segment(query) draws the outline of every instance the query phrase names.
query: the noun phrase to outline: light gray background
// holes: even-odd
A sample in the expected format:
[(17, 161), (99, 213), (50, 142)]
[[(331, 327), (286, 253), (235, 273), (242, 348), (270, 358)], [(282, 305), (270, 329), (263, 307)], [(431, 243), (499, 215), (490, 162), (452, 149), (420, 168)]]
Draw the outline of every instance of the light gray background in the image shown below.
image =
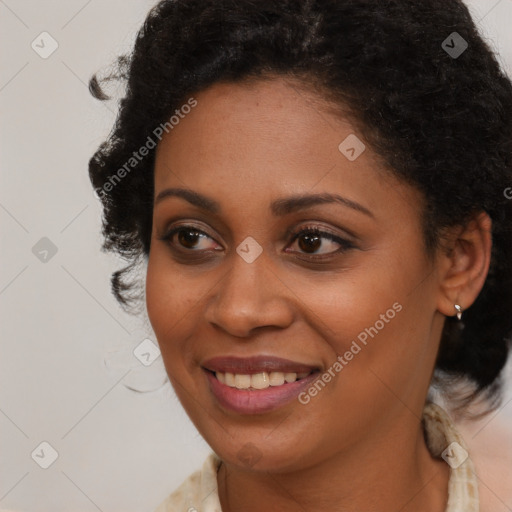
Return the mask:
[[(88, 181), (87, 162), (99, 143), (105, 139), (114, 120), (115, 102), (103, 104), (91, 98), (86, 84), (92, 73), (105, 67), (119, 54), (127, 52), (153, 0), (0, 0), (1, 68), (0, 72), (1, 146), (0, 218), (2, 233), (0, 283), (2, 350), (0, 381), (0, 429), (2, 449), (0, 471), (0, 509), (22, 511), (149, 512), (192, 471), (199, 467), (209, 450), (181, 408), (167, 380), (160, 356), (147, 368), (131, 352), (145, 338), (155, 339), (147, 320), (123, 314), (110, 292), (109, 274), (123, 262), (100, 252), (100, 207)], [(512, 0), (473, 0), (468, 2), (483, 31), (500, 53), (503, 66), (512, 71)], [(490, 438), (501, 423), (512, 433), (512, 394), (508, 390), (503, 409), (480, 425)], [(47, 469), (40, 468), (30, 455), (45, 440), (58, 452), (58, 459)], [(47, 60), (40, 57), (30, 45), (45, 30), (58, 42), (58, 48)], [(50, 238), (58, 252), (43, 263), (32, 253), (32, 248), (42, 237)], [(49, 456), (49, 449), (37, 450), (39, 460)]]

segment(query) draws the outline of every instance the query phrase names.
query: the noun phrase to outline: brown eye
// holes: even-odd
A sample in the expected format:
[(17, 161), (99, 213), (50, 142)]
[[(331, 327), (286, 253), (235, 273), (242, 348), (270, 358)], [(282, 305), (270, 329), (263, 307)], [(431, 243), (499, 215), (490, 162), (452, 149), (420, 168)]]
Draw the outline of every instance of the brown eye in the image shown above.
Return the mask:
[(315, 234), (305, 234), (298, 238), (298, 244), (301, 250), (305, 252), (314, 252), (318, 250), (322, 245), (322, 241), (321, 237)]
[(199, 251), (218, 250), (222, 249), (211, 237), (202, 231), (192, 226), (185, 226), (181, 225), (173, 228), (160, 239), (168, 242), (168, 244), (179, 250), (180, 249), (199, 252)]
[(351, 242), (333, 234), (316, 228), (306, 228), (296, 233), (292, 239), (292, 244), (296, 242), (300, 254), (308, 254), (314, 256), (327, 256), (347, 251), (355, 246)]
[(177, 233), (177, 237), (180, 244), (189, 249), (193, 249), (202, 236), (199, 232), (195, 230), (186, 229), (182, 229)]

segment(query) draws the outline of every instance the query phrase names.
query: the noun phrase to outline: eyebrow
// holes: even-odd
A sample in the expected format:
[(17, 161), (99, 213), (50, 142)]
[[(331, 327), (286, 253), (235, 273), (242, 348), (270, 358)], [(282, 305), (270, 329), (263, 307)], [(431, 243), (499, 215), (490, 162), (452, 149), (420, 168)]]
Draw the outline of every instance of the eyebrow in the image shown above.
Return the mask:
[[(270, 208), (272, 213), (276, 216), (283, 216), (313, 206), (322, 204), (337, 203), (355, 210), (368, 216), (374, 218), (372, 212), (363, 206), (356, 202), (336, 194), (326, 193), (320, 193), (318, 194), (305, 194), (292, 196), (285, 198), (280, 198), (272, 202)], [(186, 188), (168, 188), (159, 193), (154, 202), (155, 206), (163, 200), (170, 197), (179, 197), (186, 200), (193, 205), (203, 210), (212, 214), (216, 214), (221, 211), (221, 207), (218, 202), (199, 193)]]

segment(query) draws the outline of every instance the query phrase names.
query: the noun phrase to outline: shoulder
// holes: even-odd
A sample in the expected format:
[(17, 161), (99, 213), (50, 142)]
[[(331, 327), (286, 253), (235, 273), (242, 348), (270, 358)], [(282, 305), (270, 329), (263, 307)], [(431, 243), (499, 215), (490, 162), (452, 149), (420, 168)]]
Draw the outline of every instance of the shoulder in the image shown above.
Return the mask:
[(193, 512), (221, 512), (217, 486), (217, 470), (220, 464), (220, 460), (215, 453), (210, 453), (204, 462), (202, 468), (193, 473), (172, 493), (157, 507), (154, 512), (174, 512), (178, 511)]
[(457, 427), (464, 438), (474, 465), (479, 484), (480, 506), (481, 512), (509, 512), (512, 508), (512, 429), (509, 421), (505, 421), (504, 417), (499, 414), (491, 419), (487, 418), (480, 421), (469, 421), (458, 423)]

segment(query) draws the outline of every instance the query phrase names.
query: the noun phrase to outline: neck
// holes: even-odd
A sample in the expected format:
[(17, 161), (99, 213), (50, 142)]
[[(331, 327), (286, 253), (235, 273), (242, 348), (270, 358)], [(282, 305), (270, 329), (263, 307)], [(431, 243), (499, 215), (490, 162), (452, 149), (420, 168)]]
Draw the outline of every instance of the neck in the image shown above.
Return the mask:
[(416, 418), (407, 410), (399, 420), (396, 416), (385, 433), (380, 429), (363, 445), (354, 445), (323, 459), (321, 463), (292, 472), (284, 473), (263, 473), (244, 471), (228, 463), (222, 463), (218, 473), (219, 495), (223, 512), (253, 512), (264, 510), (279, 510), (283, 512), (302, 510), (317, 512), (328, 510), (378, 512), (396, 511), (407, 512), (444, 512), (446, 507), (449, 472), (449, 467), (444, 461), (433, 458), (428, 451), (421, 426)]

